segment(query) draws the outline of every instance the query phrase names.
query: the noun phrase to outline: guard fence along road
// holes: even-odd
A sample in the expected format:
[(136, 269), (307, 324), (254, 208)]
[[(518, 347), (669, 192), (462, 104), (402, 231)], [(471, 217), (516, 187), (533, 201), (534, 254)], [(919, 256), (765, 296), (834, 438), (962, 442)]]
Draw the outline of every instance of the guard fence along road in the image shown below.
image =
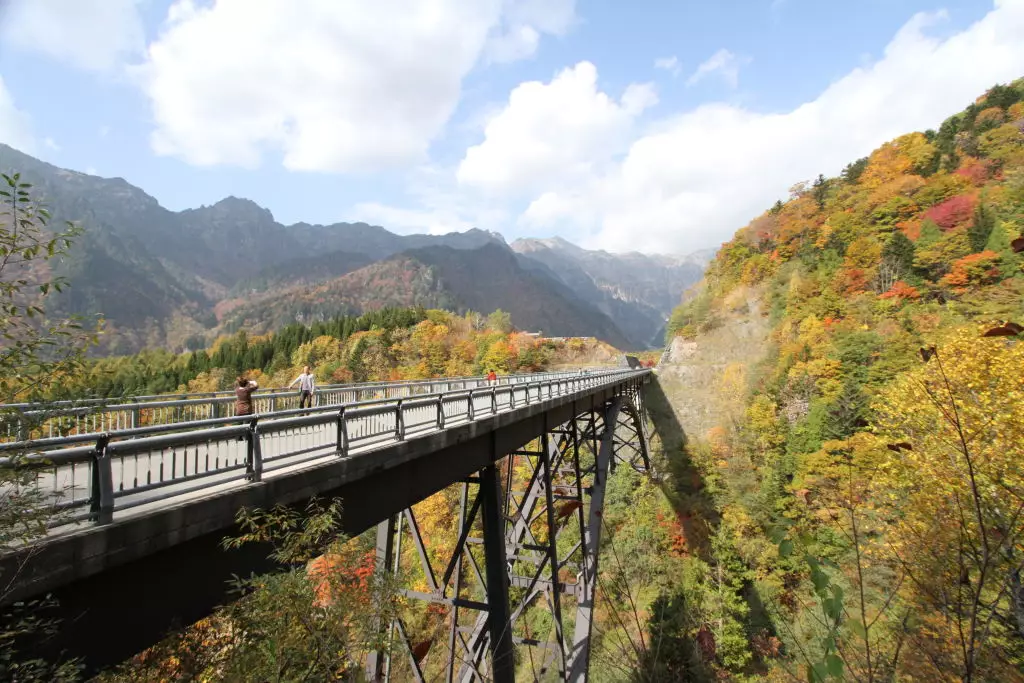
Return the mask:
[[(71, 435), (119, 431), (148, 426), (234, 417), (235, 393), (231, 391), (139, 396), (109, 400), (87, 399), (76, 401), (57, 401), (43, 405), (30, 403), (8, 404), (2, 406), (0, 442), (11, 442), (59, 438)], [(315, 388), (313, 407), (337, 405), (377, 399), (390, 399), (470, 389), (488, 385), (488, 379), (480, 376), (392, 382), (372, 382), (326, 385)], [(261, 414), (299, 408), (299, 391), (286, 389), (265, 389), (253, 393), (254, 412)], [(579, 374), (580, 368), (570, 372), (542, 373), (501, 376), (490, 383), (495, 385), (518, 384), (549, 377), (565, 377)], [(587, 368), (585, 372), (600, 372), (608, 368)]]
[[(482, 377), (323, 388), (318, 391), (319, 407), (301, 410), (292, 409), (247, 416), (209, 418), (159, 425), (0, 444), (0, 467), (27, 468), (54, 511), (52, 526), (106, 524), (119, 516), (214, 493), (228, 487), (242, 486), (279, 473), (307, 467), (325, 458), (371, 457), (374, 449), (529, 405), (577, 394), (581, 395), (646, 374), (649, 370), (603, 369), (599, 370), (508, 376), (489, 386)], [(159, 405), (222, 405), (234, 399), (216, 395), (203, 398), (163, 402)], [(280, 393), (262, 397), (264, 410), (282, 400)], [(99, 406), (95, 410), (108, 417), (126, 406)], [(140, 409), (152, 403), (140, 402), (130, 407)]]

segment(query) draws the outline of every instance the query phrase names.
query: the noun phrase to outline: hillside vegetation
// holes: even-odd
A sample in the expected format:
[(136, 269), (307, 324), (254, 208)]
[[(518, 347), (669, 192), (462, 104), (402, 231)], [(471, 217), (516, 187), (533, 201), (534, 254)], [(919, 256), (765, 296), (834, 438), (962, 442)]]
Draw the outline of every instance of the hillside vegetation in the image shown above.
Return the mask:
[(178, 354), (163, 350), (148, 350), (138, 354), (97, 359), (86, 364), (73, 380), (61, 383), (61, 393), (112, 399), (121, 396), (175, 392), (204, 392), (230, 389), (239, 374), (255, 380), (265, 388), (286, 386), (308, 364), (321, 384), (477, 375), (493, 370), (499, 374), (542, 371), (554, 368), (617, 364), (621, 352), (591, 337), (560, 340), (540, 339), (515, 331), (508, 314), (500, 309), (485, 317), (472, 311), (464, 315), (421, 308), (385, 308), (359, 316), (344, 316), (308, 325), (294, 323), (266, 335), (251, 335), (243, 331), (218, 338), (211, 347)]
[[(671, 315), (669, 336), (676, 358), (661, 370), (663, 382), (685, 380), (687, 358), (714, 355), (723, 333), (743, 319), (765, 333), (746, 338), (757, 347), (727, 352), (744, 361), (713, 368), (702, 381), (724, 395), (710, 420), (676, 411), (690, 431), (683, 463), (698, 473), (690, 479), (675, 478), (682, 515), (697, 517), (711, 531), (688, 539), (694, 563), (708, 566), (736, 597), (729, 607), (690, 626), (690, 637), (711, 633), (710, 663), (724, 679), (1021, 681), (1024, 662), (1024, 472), (1024, 393), (1022, 389), (1024, 288), (1024, 80), (991, 90), (935, 131), (903, 135), (846, 167), (841, 176), (803, 184), (723, 245), (699, 289)], [(708, 598), (693, 589), (689, 609), (704, 613)]]

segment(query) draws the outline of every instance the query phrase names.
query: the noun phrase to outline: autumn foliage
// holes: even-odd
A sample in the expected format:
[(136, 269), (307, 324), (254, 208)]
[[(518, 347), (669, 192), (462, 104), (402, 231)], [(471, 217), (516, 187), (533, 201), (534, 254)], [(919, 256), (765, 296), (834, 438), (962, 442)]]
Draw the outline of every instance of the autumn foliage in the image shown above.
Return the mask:
[[(699, 292), (673, 314), (673, 331), (702, 344), (704, 333), (720, 324), (737, 292), (753, 298), (773, 326), (760, 365), (749, 368), (743, 414), (732, 414), (686, 449), (715, 505), (698, 522), (719, 530), (707, 561), (713, 572), (744, 577), (746, 584), (735, 592), (756, 610), (765, 603), (771, 618), (744, 617), (747, 659), (724, 662), (720, 627), (693, 631), (694, 646), (712, 657), (720, 679), (807, 680), (1024, 681), (1024, 484), (1022, 480), (1024, 326), (1024, 80), (994, 88), (936, 130), (902, 136), (849, 165), (840, 176), (801, 184), (721, 247)], [(699, 611), (716, 602), (698, 589), (688, 595)]]
[(975, 207), (975, 201), (970, 195), (957, 195), (927, 210), (923, 217), (932, 221), (944, 230), (950, 230), (965, 225), (972, 215)]

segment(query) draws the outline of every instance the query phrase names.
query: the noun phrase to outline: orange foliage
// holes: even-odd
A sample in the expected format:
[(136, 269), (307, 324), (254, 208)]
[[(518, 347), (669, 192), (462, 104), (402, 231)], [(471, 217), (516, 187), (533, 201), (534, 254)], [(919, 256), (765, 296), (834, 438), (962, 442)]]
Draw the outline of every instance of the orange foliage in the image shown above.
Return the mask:
[(370, 600), (369, 587), (369, 578), (373, 573), (375, 565), (375, 552), (369, 551), (356, 561), (351, 558), (340, 555), (322, 555), (311, 561), (307, 567), (307, 574), (316, 584), (315, 590), (317, 607), (329, 605), (340, 591), (352, 591), (361, 603)]
[(864, 269), (858, 268), (844, 268), (838, 272), (836, 280), (838, 288), (846, 295), (854, 295), (866, 291), (869, 285), (867, 275)]
[(940, 284), (952, 287), (956, 290), (961, 290), (972, 284), (988, 284), (998, 279), (1000, 272), (998, 266), (1000, 256), (995, 252), (988, 250), (982, 252), (969, 255), (955, 261), (950, 272), (941, 279)]
[(913, 241), (916, 241), (920, 236), (922, 224), (921, 220), (915, 218), (897, 223), (896, 227), (902, 231), (907, 237)]
[(898, 301), (908, 300), (915, 300), (920, 298), (920, 292), (915, 288), (902, 281), (896, 281), (890, 289), (890, 290), (880, 295), (879, 298), (884, 299), (894, 299)]
[(678, 519), (667, 516), (660, 512), (656, 514), (657, 525), (667, 533), (669, 541), (669, 553), (676, 557), (681, 557), (686, 555), (686, 541), (683, 528)]

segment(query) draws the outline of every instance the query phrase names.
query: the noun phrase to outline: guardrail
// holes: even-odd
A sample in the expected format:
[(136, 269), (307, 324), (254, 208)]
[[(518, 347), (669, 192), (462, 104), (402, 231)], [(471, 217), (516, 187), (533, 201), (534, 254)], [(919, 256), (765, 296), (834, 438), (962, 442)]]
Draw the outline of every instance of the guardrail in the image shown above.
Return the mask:
[(115, 513), (231, 484), (260, 481), (266, 475), (329, 456), (343, 458), (492, 415), (573, 394), (585, 394), (632, 379), (639, 381), (651, 371), (615, 369), (587, 374), (555, 373), (544, 375), (519, 375), (502, 385), (453, 390), (412, 397), (350, 402), (326, 407), (189, 422), (43, 440), (28, 443), (0, 445), (6, 451), (38, 450), (18, 457), (0, 457), (0, 467), (16, 467), (31, 472), (37, 486), (54, 510), (52, 526), (85, 522), (104, 524), (111, 522)]
[[(134, 429), (145, 426), (209, 420), (234, 416), (235, 394), (231, 391), (130, 397), (113, 402), (87, 398), (79, 402), (61, 401), (44, 405), (27, 403), (0, 405), (0, 433), (0, 443), (54, 438)], [(437, 379), (390, 382), (373, 382), (327, 385), (316, 388), (313, 398), (314, 407), (377, 399), (390, 399), (480, 387), (487, 384), (486, 377), (470, 376)], [(269, 413), (299, 408), (299, 391), (284, 389), (267, 389), (253, 393), (253, 405), (255, 413)], [(526, 379), (547, 376), (570, 376), (581, 371), (498, 376), (497, 385), (520, 383)]]

